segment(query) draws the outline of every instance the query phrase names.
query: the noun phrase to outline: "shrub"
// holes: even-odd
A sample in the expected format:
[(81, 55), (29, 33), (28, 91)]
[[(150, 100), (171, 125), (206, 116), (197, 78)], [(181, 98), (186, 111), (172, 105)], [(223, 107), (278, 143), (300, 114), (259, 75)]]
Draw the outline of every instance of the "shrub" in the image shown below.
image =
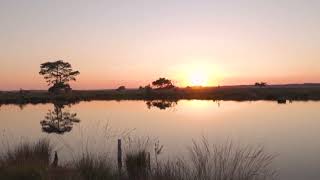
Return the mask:
[(129, 179), (135, 179), (139, 180), (143, 179), (147, 179), (150, 166), (150, 154), (144, 150), (136, 152), (127, 154), (125, 160), (126, 168), (128, 175)]
[(116, 179), (116, 177), (114, 173), (113, 172), (112, 165), (105, 156), (96, 156), (88, 153), (86, 154), (85, 154), (79, 159), (74, 162), (75, 168), (79, 175), (82, 179), (94, 180), (107, 179), (107, 180)]
[(8, 150), (6, 153), (1, 156), (0, 165), (0, 179), (24, 179), (28, 180), (28, 179), (32, 180), (37, 179), (43, 179), (46, 177), (49, 165), (50, 165), (50, 160), (52, 152), (52, 148), (48, 140), (42, 139), (35, 143), (24, 142), (22, 143), (12, 150)]
[(126, 90), (125, 86), (121, 86), (117, 88), (117, 91), (122, 91)]

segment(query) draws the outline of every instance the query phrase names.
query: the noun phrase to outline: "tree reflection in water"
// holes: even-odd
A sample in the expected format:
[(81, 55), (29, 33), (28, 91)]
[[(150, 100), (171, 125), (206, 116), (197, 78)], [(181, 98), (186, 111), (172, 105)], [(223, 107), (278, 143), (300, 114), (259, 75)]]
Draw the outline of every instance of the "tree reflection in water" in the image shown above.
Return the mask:
[(76, 113), (64, 112), (63, 113), (64, 105), (65, 104), (54, 104), (54, 110), (49, 110), (44, 119), (40, 123), (42, 127), (42, 131), (48, 133), (64, 134), (66, 132), (70, 132), (72, 129), (74, 123), (78, 123), (81, 121), (76, 117), (77, 115)]
[(171, 108), (177, 105), (177, 101), (175, 100), (150, 100), (152, 101), (147, 101), (146, 104), (148, 107), (148, 109), (151, 109), (153, 107), (159, 108), (160, 110), (164, 110), (168, 108)]

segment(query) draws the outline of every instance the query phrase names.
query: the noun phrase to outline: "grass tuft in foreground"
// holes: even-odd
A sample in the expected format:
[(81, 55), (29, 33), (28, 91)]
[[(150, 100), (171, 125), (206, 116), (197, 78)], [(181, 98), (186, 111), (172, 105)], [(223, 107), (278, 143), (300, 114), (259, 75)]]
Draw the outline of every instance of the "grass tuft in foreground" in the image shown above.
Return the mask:
[(222, 145), (210, 145), (206, 139), (203, 139), (202, 142), (194, 142), (192, 147), (189, 148), (189, 157), (181, 157), (174, 161), (168, 161), (164, 163), (160, 163), (152, 172), (152, 179), (161, 180), (167, 179), (169, 180), (173, 179), (182, 180), (226, 180), (263, 180), (276, 179), (276, 173), (271, 166), (274, 156), (267, 154), (262, 147), (253, 148), (251, 147), (238, 147), (231, 143), (229, 143)]
[(50, 162), (52, 151), (52, 147), (50, 143), (47, 139), (42, 139), (34, 143), (26, 142), (22, 143), (13, 149), (9, 150), (5, 153), (1, 155), (0, 162), (0, 179), (22, 179), (27, 180), (46, 179), (48, 174), (48, 169)]
[(105, 179), (109, 180), (113, 179), (117, 179), (117, 174), (115, 174), (115, 171), (110, 161), (107, 157), (103, 156), (98, 156), (88, 153), (82, 155), (78, 160), (74, 161), (73, 165), (76, 171), (82, 179), (90, 179), (94, 180)]

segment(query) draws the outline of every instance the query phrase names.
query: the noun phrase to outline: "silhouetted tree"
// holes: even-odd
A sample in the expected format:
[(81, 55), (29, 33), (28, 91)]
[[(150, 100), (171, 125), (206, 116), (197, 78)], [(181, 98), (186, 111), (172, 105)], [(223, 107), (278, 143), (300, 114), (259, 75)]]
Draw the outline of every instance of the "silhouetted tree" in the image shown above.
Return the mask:
[(125, 86), (121, 86), (117, 88), (117, 91), (122, 91), (126, 90), (126, 87)]
[(41, 67), (39, 74), (44, 76), (44, 78), (50, 87), (49, 90), (50, 92), (54, 92), (62, 89), (66, 91), (72, 90), (71, 89), (69, 83), (71, 81), (76, 81), (76, 76), (80, 74), (80, 72), (78, 71), (73, 71), (70, 63), (62, 61), (63, 60), (57, 60), (59, 61), (52, 62), (48, 62), (41, 64), (40, 69)]
[(259, 82), (261, 83), (257, 82), (256, 81), (255, 86), (259, 87), (263, 87), (267, 86), (267, 83), (265, 82)]
[(171, 80), (164, 78), (160, 78), (157, 80), (152, 82), (152, 85), (158, 88), (159, 89), (167, 89), (174, 88), (174, 86)]

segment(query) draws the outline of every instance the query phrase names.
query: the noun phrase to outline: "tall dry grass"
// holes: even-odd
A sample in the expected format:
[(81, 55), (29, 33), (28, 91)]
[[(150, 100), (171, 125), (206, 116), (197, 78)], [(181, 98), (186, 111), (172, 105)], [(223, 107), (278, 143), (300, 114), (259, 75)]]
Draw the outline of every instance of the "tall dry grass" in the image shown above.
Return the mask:
[(23, 180), (46, 179), (48, 172), (48, 168), (50, 164), (50, 161), (52, 153), (52, 147), (48, 139), (41, 139), (34, 143), (27, 142), (23, 142), (14, 148), (12, 149), (8, 149), (8, 151), (2, 154), (0, 158), (0, 179), (25, 179)]
[(24, 142), (16, 147), (1, 155), (0, 164), (0, 179), (33, 179), (63, 179), (98, 180), (103, 179), (118, 180), (272, 180), (277, 178), (276, 173), (272, 165), (274, 156), (265, 152), (264, 148), (260, 147), (243, 146), (238, 146), (230, 142), (220, 145), (210, 144), (208, 140), (203, 137), (202, 141), (194, 141), (192, 146), (188, 148), (189, 154), (164, 161), (158, 159), (163, 147), (156, 142), (153, 150), (150, 139), (135, 141), (130, 141), (125, 152), (123, 173), (119, 173), (115, 162), (108, 156), (100, 156), (93, 153), (85, 153), (77, 159), (66, 164), (57, 167), (51, 166), (52, 147), (48, 140), (40, 140), (35, 143)]
[(114, 172), (116, 172), (114, 168), (113, 164), (109, 158), (104, 156), (98, 156), (93, 154), (87, 153), (82, 155), (79, 159), (75, 160), (72, 164), (72, 166), (78, 174), (79, 179), (92, 180), (98, 180), (103, 179), (110, 180), (117, 179), (118, 175)]
[(202, 142), (193, 142), (193, 146), (189, 149), (190, 155), (191, 163), (186, 166), (188, 173), (188, 177), (195, 178), (201, 180), (220, 180), (224, 179), (229, 180), (233, 179), (240, 180), (258, 180), (275, 179), (275, 172), (272, 167), (272, 162), (275, 156), (266, 153), (263, 147), (252, 147), (248, 146), (244, 147), (240, 147), (235, 145), (231, 142), (225, 144), (219, 145), (210, 145), (206, 139), (203, 139)]
[(210, 144), (207, 139), (203, 138), (201, 142), (193, 142), (193, 145), (189, 149), (189, 156), (185, 157), (185, 156), (180, 157), (172, 161), (162, 162), (155, 167), (152, 172), (151, 179), (162, 180), (162, 179), (193, 180), (267, 180), (277, 179), (276, 172), (272, 166), (274, 156), (265, 152), (264, 147), (255, 147), (247, 146), (245, 147), (237, 146), (231, 142), (220, 145)]

